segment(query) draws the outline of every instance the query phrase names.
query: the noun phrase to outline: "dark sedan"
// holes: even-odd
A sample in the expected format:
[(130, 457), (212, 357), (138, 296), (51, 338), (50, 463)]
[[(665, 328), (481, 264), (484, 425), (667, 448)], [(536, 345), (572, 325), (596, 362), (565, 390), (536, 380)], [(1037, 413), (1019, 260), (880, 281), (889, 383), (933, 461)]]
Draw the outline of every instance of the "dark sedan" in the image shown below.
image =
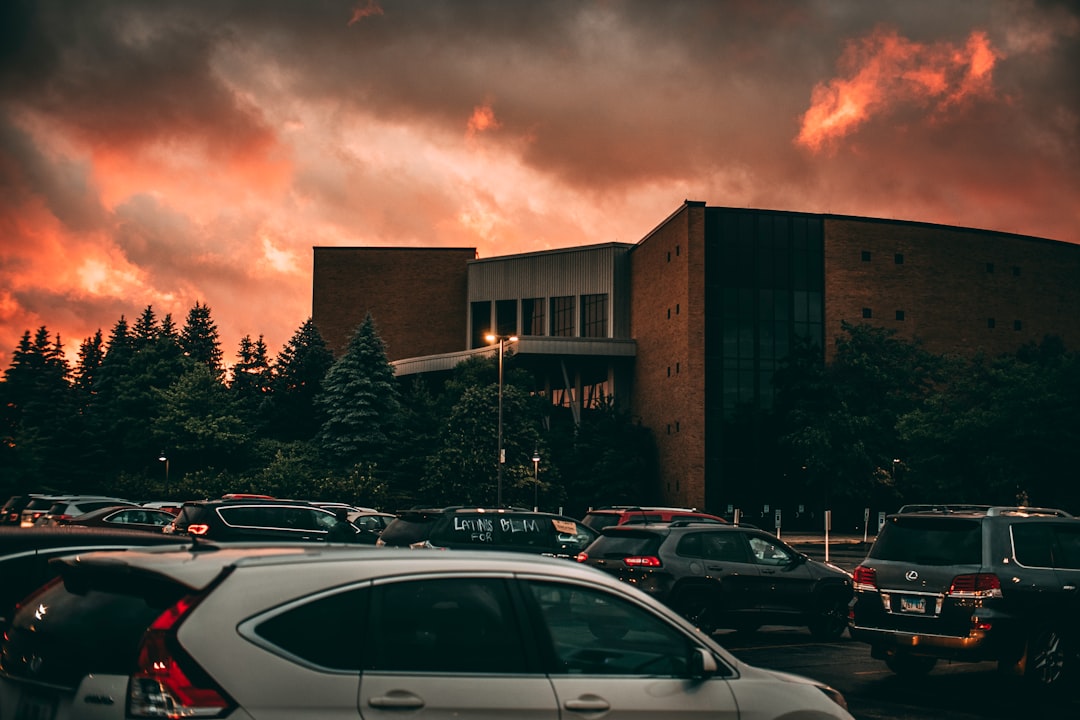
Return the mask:
[(58, 526), (79, 526), (120, 528), (161, 533), (164, 526), (173, 521), (175, 516), (168, 511), (137, 506), (110, 506), (82, 514), (73, 518), (59, 521)]

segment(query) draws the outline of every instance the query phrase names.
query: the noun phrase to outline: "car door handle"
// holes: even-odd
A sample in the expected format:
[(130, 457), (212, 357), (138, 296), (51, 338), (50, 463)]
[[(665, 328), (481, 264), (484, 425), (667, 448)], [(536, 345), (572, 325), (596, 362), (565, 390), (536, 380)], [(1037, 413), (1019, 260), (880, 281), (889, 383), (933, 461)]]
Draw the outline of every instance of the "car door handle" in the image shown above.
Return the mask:
[(572, 700), (568, 700), (563, 704), (567, 710), (571, 710), (579, 712), (595, 712), (606, 711), (610, 709), (610, 704), (601, 697), (593, 695), (587, 695)]
[(767, 568), (762, 568), (761, 571), (762, 574), (766, 574), (768, 575), (775, 574), (775, 569)]
[(379, 696), (370, 698), (368, 702), (369, 706), (376, 708), (396, 710), (406, 710), (419, 709), (424, 707), (424, 701), (419, 697), (411, 693), (403, 691), (394, 691), (387, 695)]

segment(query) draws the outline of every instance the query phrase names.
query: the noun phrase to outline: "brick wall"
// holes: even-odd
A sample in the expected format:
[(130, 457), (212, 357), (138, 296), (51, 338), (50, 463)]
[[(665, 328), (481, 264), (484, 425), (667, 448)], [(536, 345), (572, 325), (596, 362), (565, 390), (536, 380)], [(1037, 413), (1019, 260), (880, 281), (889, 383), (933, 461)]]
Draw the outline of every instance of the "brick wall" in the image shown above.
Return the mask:
[(335, 355), (340, 355), (367, 313), (371, 312), (390, 360), (459, 351), (467, 348), (467, 263), (477, 256), (474, 248), (387, 248), (365, 247), (315, 247), (314, 253), (312, 319)]
[(665, 502), (676, 505), (703, 507), (705, 496), (704, 332), (704, 203), (688, 203), (634, 247), (631, 253), (631, 334), (637, 341), (638, 352), (632, 394), (632, 406), (644, 425), (652, 429), (658, 448), (661, 492)]
[[(992, 354), (1011, 353), (1028, 341), (1040, 342), (1046, 334), (1062, 336), (1067, 347), (1080, 347), (1080, 246), (1058, 242), (983, 231), (908, 223), (829, 217), (825, 221), (825, 338), (827, 358), (831, 360), (843, 320), (856, 324), (864, 322), (896, 330), (898, 337), (920, 340), (931, 352), (969, 354), (980, 349)], [(870, 309), (872, 318), (863, 318), (863, 308)], [(863, 252), (870, 252), (870, 261), (863, 260)]]

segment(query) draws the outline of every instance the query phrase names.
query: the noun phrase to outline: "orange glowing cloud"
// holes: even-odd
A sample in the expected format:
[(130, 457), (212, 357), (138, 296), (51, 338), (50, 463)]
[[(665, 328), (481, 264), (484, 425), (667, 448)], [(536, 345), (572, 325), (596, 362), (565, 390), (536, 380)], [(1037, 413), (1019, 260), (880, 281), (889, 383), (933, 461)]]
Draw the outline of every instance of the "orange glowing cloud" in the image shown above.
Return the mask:
[(494, 129), (498, 129), (501, 125), (489, 103), (475, 107), (467, 123), (467, 136), (472, 137), (481, 132)]
[(801, 128), (795, 142), (814, 151), (853, 132), (871, 119), (907, 105), (930, 108), (930, 115), (940, 117), (950, 107), (978, 97), (988, 97), (993, 94), (992, 72), (996, 63), (1004, 55), (992, 46), (985, 32), (973, 30), (963, 47), (948, 43), (924, 44), (901, 37), (895, 30), (879, 27), (867, 37), (849, 44), (839, 62), (843, 76), (814, 86), (810, 107), (802, 117)]
[(362, 5), (357, 5), (353, 10), (351, 18), (347, 24), (350, 26), (367, 17), (379, 15), (383, 15), (384, 12), (380, 5), (374, 0), (368, 0), (366, 4)]

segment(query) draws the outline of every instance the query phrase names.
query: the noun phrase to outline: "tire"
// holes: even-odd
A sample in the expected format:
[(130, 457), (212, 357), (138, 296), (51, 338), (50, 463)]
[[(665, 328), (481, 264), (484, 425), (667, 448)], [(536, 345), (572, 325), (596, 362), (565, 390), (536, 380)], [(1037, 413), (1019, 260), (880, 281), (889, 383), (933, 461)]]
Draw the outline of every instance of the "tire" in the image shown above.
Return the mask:
[(848, 627), (848, 603), (838, 599), (829, 602), (810, 621), (808, 625), (812, 638), (817, 641), (830, 642), (838, 640)]
[(716, 628), (712, 618), (712, 604), (709, 592), (703, 588), (686, 588), (678, 591), (671, 602), (671, 607), (678, 613), (701, 630), (707, 634), (711, 634)]
[(1067, 680), (1072, 668), (1073, 659), (1070, 655), (1068, 639), (1056, 628), (1048, 627), (1033, 632), (1029, 638), (1027, 649), (1023, 663), (1023, 675), (1025, 683), (1034, 689), (1041, 691), (1055, 691), (1061, 688)]
[(937, 659), (932, 657), (918, 656), (905, 652), (897, 652), (886, 656), (885, 663), (892, 672), (901, 677), (912, 678), (925, 676), (932, 670), (937, 663)]

